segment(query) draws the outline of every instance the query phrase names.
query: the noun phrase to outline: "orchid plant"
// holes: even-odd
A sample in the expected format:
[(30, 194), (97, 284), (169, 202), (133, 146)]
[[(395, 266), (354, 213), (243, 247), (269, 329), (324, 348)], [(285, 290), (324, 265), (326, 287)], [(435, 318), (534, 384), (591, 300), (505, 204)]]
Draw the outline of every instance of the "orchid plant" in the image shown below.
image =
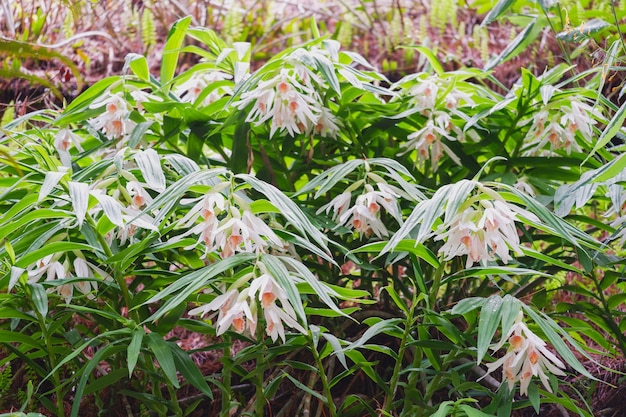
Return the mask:
[[(3, 241), (0, 287), (0, 370), (19, 364), (29, 371), (30, 395), (13, 392), (0, 406), (26, 398), (21, 411), (43, 407), (56, 416), (82, 416), (93, 403), (103, 413), (113, 414), (120, 403), (137, 415), (192, 415), (196, 409), (214, 410), (221, 415), (317, 415), (508, 416), (515, 409), (531, 407), (537, 412), (554, 404), (587, 417), (593, 413), (574, 389), (561, 389), (573, 373), (597, 379), (583, 364), (594, 361), (581, 332), (609, 354), (626, 351), (617, 296), (605, 292), (621, 288), (623, 225), (623, 175), (626, 164), (619, 148), (598, 148), (593, 138), (621, 132), (611, 114), (618, 110), (592, 88), (575, 89), (560, 65), (539, 78), (526, 71), (505, 96), (485, 86), (490, 74), (470, 69), (447, 73), (431, 55), (432, 73), (410, 74), (393, 84), (357, 53), (342, 51), (337, 42), (322, 37), (280, 53), (251, 72), (249, 43), (226, 44), (207, 28), (192, 27), (188, 18), (176, 22), (166, 42), (158, 77), (142, 55), (128, 55), (123, 74), (98, 81), (60, 111), (44, 110), (13, 120), (0, 129), (3, 148), (0, 235)], [(574, 286), (564, 274), (592, 280), (584, 294), (599, 302), (587, 308), (603, 320), (584, 323), (548, 302)], [(196, 57), (197, 63), (184, 71), (178, 70), (181, 53)], [(189, 349), (180, 336), (193, 334), (202, 342)], [(600, 194), (599, 212), (588, 211), (587, 201)], [(219, 367), (208, 372), (202, 362), (220, 356)]]

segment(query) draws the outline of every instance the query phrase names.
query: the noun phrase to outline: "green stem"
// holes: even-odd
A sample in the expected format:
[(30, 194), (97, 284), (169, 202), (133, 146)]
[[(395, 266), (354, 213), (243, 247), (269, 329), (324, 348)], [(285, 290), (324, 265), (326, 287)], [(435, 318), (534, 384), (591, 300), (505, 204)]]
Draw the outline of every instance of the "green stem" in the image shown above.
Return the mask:
[(259, 342), (260, 348), (257, 350), (258, 354), (256, 360), (257, 367), (256, 368), (256, 387), (255, 416), (264, 416), (265, 397), (264, 390), (264, 372), (267, 367), (264, 358), (266, 357), (265, 352), (265, 346), (263, 342), (264, 338), (264, 332), (262, 326), (257, 327), (256, 337)]
[[(45, 318), (35, 309), (42, 335), (45, 341), (48, 357), (50, 369), (54, 370), (57, 364), (54, 354), (54, 347), (51, 340), (46, 323)], [(54, 386), (54, 390), (56, 401), (56, 406), (57, 410), (54, 412), (59, 416), (64, 416), (63, 396), (61, 392), (61, 382), (58, 370), (55, 370), (52, 375)]]
[(395, 363), (389, 386), (389, 390), (385, 398), (383, 409), (383, 414), (389, 415), (393, 405), (393, 401), (396, 393), (405, 350), (407, 346), (407, 343), (410, 337), (410, 333), (413, 325), (414, 316), (413, 314), (414, 308), (413, 306), (408, 310), (408, 314), (405, 321), (405, 327), (398, 352), (398, 357)]
[(173, 386), (169, 381), (167, 384), (168, 391), (170, 395), (170, 403), (174, 405), (173, 406), (174, 412), (176, 416), (183, 416), (183, 411), (180, 406), (176, 393), (176, 391)]
[(231, 375), (231, 338), (227, 335), (223, 335), (223, 340), (225, 344), (223, 351), (223, 356), (222, 360), (223, 364), (222, 375), (222, 384), (224, 388), (222, 392), (222, 403), (220, 417), (230, 417), (232, 373)]
[(332, 417), (337, 417), (337, 410), (333, 398), (327, 375), (326, 374), (324, 365), (322, 361), (315, 345), (313, 342), (313, 339), (309, 332), (309, 337), (308, 337), (311, 348), (319, 375), (320, 380), (322, 384), (324, 395), (327, 400), (327, 404), (329, 411), (329, 415)]
[(435, 271), (433, 275), (433, 280), (430, 291), (429, 296), (427, 308), (429, 309), (433, 309), (439, 297), (438, 298), (442, 278), (444, 270), (445, 261), (440, 258), (440, 265)]
[(590, 276), (596, 288), (598, 301), (601, 303), (604, 317), (603, 318), (606, 324), (611, 330), (613, 332), (617, 342), (618, 347), (625, 356), (626, 354), (626, 344), (624, 336), (618, 325), (616, 324), (614, 315), (612, 311), (609, 306), (607, 298), (606, 298), (602, 289), (600, 283), (593, 272), (590, 275)]

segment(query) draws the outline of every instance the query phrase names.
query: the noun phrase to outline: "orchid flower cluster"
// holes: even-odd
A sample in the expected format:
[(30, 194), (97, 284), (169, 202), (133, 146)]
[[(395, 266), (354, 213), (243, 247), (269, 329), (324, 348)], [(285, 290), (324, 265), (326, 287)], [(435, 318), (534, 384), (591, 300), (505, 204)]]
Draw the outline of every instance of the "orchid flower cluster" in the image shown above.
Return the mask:
[(457, 256), (467, 255), (466, 268), (470, 267), (475, 263), (485, 264), (498, 258), (506, 264), (512, 259), (510, 250), (517, 254), (521, 254), (520, 241), (515, 222), (519, 220), (519, 215), (531, 221), (539, 221), (535, 215), (502, 199), (496, 192), (481, 186), (484, 194), (468, 199), (450, 220), (440, 225), (435, 233), (435, 241), (441, 240), (446, 241), (439, 250), (444, 256), (444, 260), (449, 260)]
[(75, 280), (74, 282), (61, 284), (51, 287), (47, 292), (56, 292), (68, 304), (73, 298), (75, 288), (89, 299), (95, 299), (94, 292), (98, 290), (97, 280), (107, 280), (111, 277), (104, 271), (86, 260), (83, 255), (78, 251), (72, 263), (67, 255), (62, 261), (63, 253), (56, 253), (48, 255), (31, 265), (25, 269), (13, 266), (11, 273), (11, 278), (8, 289), (11, 290), (23, 274), (27, 273), (27, 282), (31, 284), (39, 282), (45, 275), (45, 281), (49, 283), (53, 283), (58, 280), (65, 280), (73, 277), (80, 278), (86, 278), (86, 280)]
[[(563, 149), (568, 156), (572, 152), (583, 152), (577, 141), (577, 134), (588, 143), (592, 143), (594, 136), (594, 126), (597, 122), (596, 118), (600, 116), (598, 110), (578, 99), (571, 97), (565, 99), (551, 101), (557, 89), (544, 86), (541, 92), (543, 107), (531, 117), (521, 120), (517, 126), (521, 127), (531, 124), (525, 139), (527, 143), (524, 153), (530, 156), (541, 155), (550, 156)], [(545, 151), (547, 146), (549, 150)]]
[(90, 125), (95, 129), (101, 131), (109, 140), (125, 138), (128, 137), (137, 124), (137, 123), (130, 119), (130, 115), (132, 109), (121, 93), (122, 92), (112, 93), (107, 92), (98, 99), (93, 101), (88, 108), (93, 109), (99, 109), (104, 107), (104, 112), (89, 121)]
[[(218, 70), (203, 72), (195, 72), (185, 81), (175, 86), (174, 93), (184, 102), (195, 103), (207, 88), (215, 83), (233, 79), (232, 75), (226, 73)], [(227, 85), (221, 85), (208, 91), (200, 104), (205, 106), (210, 104), (225, 96), (229, 96), (233, 94), (232, 88)]]
[[(405, 77), (396, 84), (396, 88), (404, 89), (404, 94), (408, 97), (411, 108), (408, 113), (419, 113), (426, 117), (421, 128), (407, 136), (407, 141), (400, 146), (405, 149), (400, 155), (414, 151), (417, 152), (417, 162), (422, 164), (430, 160), (432, 172), (437, 170), (439, 161), (445, 152), (456, 164), (461, 165), (460, 158), (441, 140), (445, 138), (449, 141), (464, 140), (466, 135), (460, 127), (456, 125), (452, 116), (458, 116), (459, 120), (463, 118), (460, 108), (467, 107), (472, 107), (476, 104), (470, 95), (457, 88), (453, 82), (435, 75), (425, 76), (419, 74)], [(475, 132), (470, 131), (470, 136)]]
[(398, 200), (403, 191), (383, 181), (376, 183), (377, 190), (370, 184), (363, 184), (363, 193), (357, 196), (351, 207), (352, 193), (363, 181), (358, 181), (342, 193), (323, 206), (318, 209), (317, 214), (324, 212), (329, 213), (338, 226), (347, 226), (360, 235), (368, 237), (375, 235), (380, 239), (389, 236), (389, 232), (381, 218), (381, 207), (399, 223), (402, 224), (402, 217)]
[[(246, 122), (252, 122), (256, 127), (270, 121), (270, 138), (277, 133), (284, 134), (294, 137), (300, 134), (311, 135), (315, 134), (325, 137), (335, 138), (339, 133), (341, 123), (324, 103), (320, 92), (327, 89), (325, 81), (305, 64), (302, 55), (307, 52), (297, 50), (286, 58), (283, 66), (277, 74), (270, 78), (260, 81), (255, 89), (243, 93), (239, 101), (232, 103), (234, 107), (240, 110), (251, 107), (246, 118)], [(323, 57), (324, 53), (317, 51), (318, 58)]]
[(284, 250), (288, 245), (280, 239), (272, 229), (262, 219), (252, 212), (245, 200), (235, 192), (228, 199), (221, 193), (231, 186), (230, 182), (223, 182), (214, 186), (202, 197), (181, 200), (182, 205), (194, 204), (186, 215), (176, 222), (176, 226), (187, 230), (183, 233), (171, 239), (171, 241), (177, 241), (190, 235), (198, 236), (196, 243), (185, 248), (188, 250), (202, 245), (206, 254), (218, 252), (223, 259), (236, 253), (245, 252), (258, 254)]
[[(202, 317), (212, 311), (219, 311), (215, 326), (217, 335), (221, 335), (231, 328), (241, 334), (246, 334), (254, 339), (257, 335), (258, 313), (262, 309), (266, 333), (274, 342), (279, 338), (285, 343), (285, 326), (291, 327), (304, 334), (307, 332), (298, 321), (296, 313), (287, 296), (286, 292), (270, 273), (264, 263), (260, 260), (255, 263), (255, 272), (251, 272), (244, 275), (228, 287), (226, 291), (216, 297), (209, 303), (195, 308), (189, 311), (189, 315), (198, 315)], [(290, 276), (290, 278), (296, 280), (297, 278)]]
[(533, 376), (538, 376), (546, 390), (551, 393), (553, 392), (548, 378), (548, 373), (559, 376), (564, 376), (565, 365), (555, 354), (548, 350), (544, 341), (531, 331), (523, 321), (523, 312), (519, 311), (514, 323), (499, 343), (492, 347), (493, 352), (500, 350), (508, 341), (509, 345), (507, 353), (495, 362), (487, 364), (488, 371), (485, 376), (502, 367), (502, 383), (507, 382), (509, 390), (513, 391), (515, 384), (520, 382), (520, 395), (528, 395), (528, 388)]

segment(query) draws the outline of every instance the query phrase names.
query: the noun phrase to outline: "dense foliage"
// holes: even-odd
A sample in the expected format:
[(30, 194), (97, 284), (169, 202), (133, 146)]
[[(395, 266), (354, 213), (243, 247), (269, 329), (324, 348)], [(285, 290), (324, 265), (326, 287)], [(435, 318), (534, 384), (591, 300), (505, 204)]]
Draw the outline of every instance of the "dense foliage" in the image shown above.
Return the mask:
[[(57, 415), (190, 415), (200, 410), (218, 415), (304, 415), (509, 416), (521, 409), (545, 410), (554, 405), (575, 415), (592, 416), (591, 389), (571, 375), (597, 381), (584, 364), (597, 363), (599, 355), (626, 356), (623, 273), (626, 163), (622, 127), (626, 111), (601, 93), (608, 74), (625, 51), (619, 39), (609, 45), (605, 65), (580, 73), (567, 64), (559, 64), (539, 76), (522, 69), (518, 82), (505, 92), (487, 70), (469, 68), (448, 72), (427, 48), (415, 47), (429, 68), (391, 82), (362, 56), (319, 34), (312, 20), (313, 41), (283, 50), (252, 72), (250, 43), (226, 43), (213, 31), (182, 18), (170, 29), (156, 75), (144, 55), (128, 54), (122, 74), (101, 79), (60, 111), (46, 109), (13, 118), (1, 127), (0, 234), (3, 243), (0, 288), (0, 408)], [(521, 36), (492, 65), (510, 58), (531, 39)], [(182, 344), (181, 333), (201, 335), (202, 343), (190, 348)], [(179, 65), (183, 54), (196, 54), (198, 63), (188, 68)], [(510, 2), (499, 2), (488, 18), (495, 19), (506, 12)], [(219, 367), (208, 372), (202, 362), (219, 356)], [(579, 35), (589, 39), (607, 26)], [(554, 6), (538, 2), (546, 16)]]

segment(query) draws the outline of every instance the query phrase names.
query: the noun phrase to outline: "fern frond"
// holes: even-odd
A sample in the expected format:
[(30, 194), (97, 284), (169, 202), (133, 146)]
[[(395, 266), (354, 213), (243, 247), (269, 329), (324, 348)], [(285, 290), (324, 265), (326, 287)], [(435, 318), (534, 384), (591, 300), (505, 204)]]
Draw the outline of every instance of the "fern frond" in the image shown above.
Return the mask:
[(12, 385), (12, 380), (13, 376), (12, 369), (10, 363), (6, 363), (4, 369), (0, 373), (0, 407), (4, 406), (2, 399), (8, 397), (8, 392)]
[(149, 7), (144, 7), (143, 12), (141, 18), (141, 36), (143, 44), (146, 50), (151, 46), (155, 45), (157, 40), (157, 34), (156, 27), (154, 23), (154, 15)]
[(351, 45), (353, 38), (353, 33), (354, 25), (353, 27), (354, 18), (350, 15), (346, 15), (346, 18), (338, 23), (338, 29), (336, 35), (337, 40), (342, 46), (347, 47)]
[(74, 15), (71, 9), (67, 9), (66, 12), (65, 18), (64, 18), (61, 30), (63, 34), (66, 39), (69, 38), (75, 34), (75, 24)]
[(222, 38), (229, 44), (243, 39), (239, 39), (240, 35), (243, 31), (243, 13), (239, 11), (236, 7), (231, 7), (224, 17), (223, 27), (221, 33)]

